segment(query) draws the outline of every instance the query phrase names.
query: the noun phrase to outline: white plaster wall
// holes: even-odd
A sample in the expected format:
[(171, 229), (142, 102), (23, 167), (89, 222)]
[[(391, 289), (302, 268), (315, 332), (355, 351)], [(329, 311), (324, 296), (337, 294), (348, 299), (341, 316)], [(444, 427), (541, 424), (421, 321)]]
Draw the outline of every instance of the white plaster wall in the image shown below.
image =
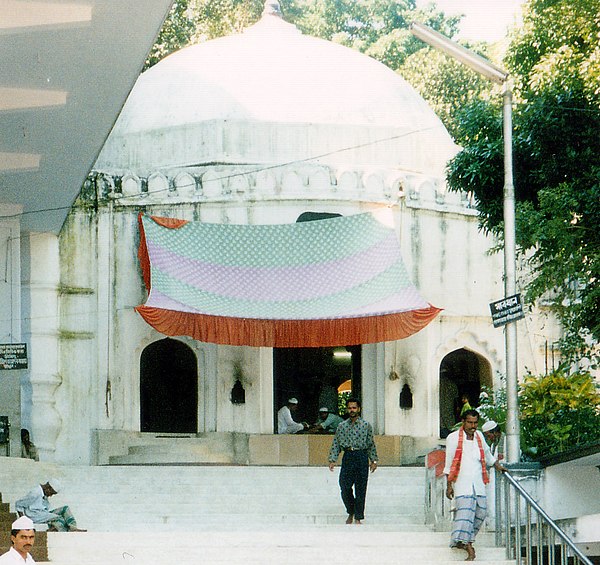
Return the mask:
[(59, 304), (58, 291), (60, 280), (60, 267), (58, 245), (58, 239), (54, 234), (32, 232), (26, 235), (21, 233), (21, 240), (23, 279), (21, 287), (23, 295), (23, 338), (29, 345), (29, 369), (25, 378), (26, 386), (31, 392), (31, 398), (25, 397), (24, 421), (28, 422), (33, 439), (37, 446), (41, 460), (52, 460), (56, 458), (56, 440), (62, 428), (62, 415), (57, 408), (55, 393), (63, 381), (59, 369)]
[[(56, 403), (60, 413), (60, 432), (54, 445), (57, 460), (84, 462), (89, 458), (89, 439), (94, 428), (139, 431), (139, 360), (144, 347), (164, 337), (147, 325), (133, 309), (146, 298), (137, 256), (138, 238), (137, 207), (130, 204), (146, 204), (146, 213), (201, 221), (264, 224), (294, 222), (301, 213), (309, 211), (340, 213), (346, 215), (392, 206), (405, 262), (423, 297), (444, 310), (426, 329), (403, 341), (365, 346), (363, 364), (365, 409), (381, 433), (436, 439), (439, 425), (439, 367), (444, 355), (464, 347), (484, 357), (491, 365), (492, 373), (503, 372), (504, 339), (502, 330), (492, 328), (488, 304), (502, 295), (502, 256), (487, 253), (493, 242), (479, 233), (473, 211), (465, 208), (458, 214), (461, 201), (440, 195), (438, 182), (424, 183), (422, 178), (404, 180), (405, 199), (388, 201), (355, 199), (355, 194), (339, 193), (332, 183), (327, 194), (310, 195), (311, 168), (298, 167), (297, 179), (308, 198), (288, 197), (282, 201), (277, 194), (285, 175), (260, 179), (267, 185), (244, 185), (241, 189), (264, 195), (255, 201), (246, 194), (224, 198), (220, 192), (206, 201), (187, 202), (179, 196), (132, 197), (124, 202), (100, 206), (96, 216), (80, 209), (67, 223), (61, 235), (61, 307), (60, 388), (45, 403)], [(254, 433), (273, 433), (272, 349), (205, 345), (185, 337), (179, 338), (192, 348), (198, 360), (199, 388), (199, 431), (234, 431)], [(229, 399), (233, 380), (233, 364), (240, 361), (245, 377), (246, 404), (234, 406)], [(399, 394), (405, 381), (413, 390), (413, 409), (399, 409)], [(540, 362), (538, 342), (522, 355), (522, 368)], [(361, 183), (365, 180), (362, 172), (346, 168)], [(388, 379), (393, 366), (399, 374), (399, 380)], [(341, 178), (339, 172), (329, 174), (329, 179)]]
[[(217, 376), (217, 401), (218, 427), (219, 431), (234, 432), (261, 433), (261, 395), (263, 390), (270, 386), (272, 388), (272, 374), (261, 373), (260, 348), (228, 346), (219, 346), (219, 354)], [(245, 391), (245, 404), (232, 404), (231, 399), (231, 390), (235, 383), (234, 369), (237, 362), (242, 368), (242, 377), (241, 381)], [(272, 433), (272, 427), (268, 433)]]
[(576, 465), (570, 462), (548, 467), (544, 471), (542, 506), (554, 520), (574, 518), (600, 513), (600, 498), (598, 494), (600, 490), (600, 471), (594, 465)]
[[(208, 120), (171, 127), (167, 130), (160, 128), (141, 132), (113, 133), (103, 149), (96, 166), (100, 170), (118, 170), (125, 166), (139, 175), (147, 175), (153, 170), (204, 162), (263, 163), (267, 155), (270, 162), (289, 163), (318, 157), (320, 162), (337, 167), (352, 163), (354, 167), (375, 168), (401, 168), (443, 176), (443, 164), (457, 152), (451, 140), (442, 128), (419, 135), (407, 135), (406, 128), (374, 126), (307, 123), (285, 124), (255, 121), (250, 122), (229, 120)], [(198, 139), (204, 140), (201, 144), (196, 143)]]

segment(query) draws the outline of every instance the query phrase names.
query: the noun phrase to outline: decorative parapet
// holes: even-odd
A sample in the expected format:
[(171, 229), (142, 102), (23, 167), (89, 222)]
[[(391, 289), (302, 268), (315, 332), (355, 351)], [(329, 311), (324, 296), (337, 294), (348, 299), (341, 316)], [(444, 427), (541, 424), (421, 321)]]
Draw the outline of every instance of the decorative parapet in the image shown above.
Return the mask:
[(81, 205), (94, 202), (100, 204), (111, 202), (125, 207), (158, 204), (249, 202), (297, 200), (325, 200), (382, 203), (393, 205), (403, 200), (408, 208), (424, 208), (439, 211), (475, 215), (472, 198), (465, 194), (448, 192), (442, 179), (395, 170), (362, 170), (346, 168), (335, 170), (327, 166), (309, 163), (284, 166), (231, 165), (219, 164), (153, 172), (143, 177), (128, 171), (103, 172), (93, 170), (85, 182), (80, 197)]

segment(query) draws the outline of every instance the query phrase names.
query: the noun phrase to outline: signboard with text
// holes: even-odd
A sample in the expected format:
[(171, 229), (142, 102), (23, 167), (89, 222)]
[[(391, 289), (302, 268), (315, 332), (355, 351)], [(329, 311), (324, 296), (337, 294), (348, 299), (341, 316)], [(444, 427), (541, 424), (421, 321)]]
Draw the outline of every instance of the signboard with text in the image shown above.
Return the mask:
[(494, 327), (499, 327), (511, 322), (524, 318), (523, 306), (521, 302), (521, 298), (520, 294), (516, 294), (490, 304), (490, 310)]
[(8, 370), (27, 369), (28, 367), (27, 352), (27, 345), (23, 343), (24, 344), (0, 344), (0, 370)]

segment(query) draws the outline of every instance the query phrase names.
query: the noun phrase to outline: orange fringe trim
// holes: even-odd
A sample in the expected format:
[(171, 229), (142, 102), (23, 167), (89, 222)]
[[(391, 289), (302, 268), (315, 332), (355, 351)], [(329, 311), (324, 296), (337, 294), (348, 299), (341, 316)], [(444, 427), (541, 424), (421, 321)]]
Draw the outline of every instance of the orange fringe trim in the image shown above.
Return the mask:
[(181, 312), (142, 305), (135, 308), (145, 321), (161, 333), (168, 336), (190, 336), (198, 341), (230, 345), (243, 345), (257, 347), (327, 347), (365, 344), (403, 339), (419, 331), (431, 322), (441, 310), (431, 305), (427, 308), (402, 313), (374, 316), (335, 319), (297, 320), (280, 320), (225, 317)]

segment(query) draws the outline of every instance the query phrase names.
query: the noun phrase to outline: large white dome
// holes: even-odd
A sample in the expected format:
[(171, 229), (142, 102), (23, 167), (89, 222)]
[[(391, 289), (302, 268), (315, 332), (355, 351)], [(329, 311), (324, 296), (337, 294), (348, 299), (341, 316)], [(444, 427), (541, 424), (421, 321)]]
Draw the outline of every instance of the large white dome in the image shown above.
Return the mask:
[[(305, 35), (276, 15), (266, 13), (259, 22), (242, 33), (185, 48), (169, 56), (140, 76), (97, 163), (97, 168), (149, 169), (153, 166), (188, 165), (211, 161), (238, 162), (265, 162), (303, 158), (384, 140), (364, 157), (372, 167), (373, 156), (381, 155), (383, 166), (395, 166), (437, 174), (456, 150), (444, 126), (422, 98), (402, 77), (374, 59), (340, 45)], [(355, 150), (343, 157), (354, 163), (361, 159)], [(383, 154), (390, 152), (397, 154), (393, 164)], [(190, 150), (189, 143), (197, 143), (197, 153)], [(288, 145), (284, 152), (276, 147), (284, 143)], [(340, 156), (328, 160), (339, 165)], [(223, 133), (209, 133), (211, 127)], [(390, 143), (391, 137), (401, 142)]]

